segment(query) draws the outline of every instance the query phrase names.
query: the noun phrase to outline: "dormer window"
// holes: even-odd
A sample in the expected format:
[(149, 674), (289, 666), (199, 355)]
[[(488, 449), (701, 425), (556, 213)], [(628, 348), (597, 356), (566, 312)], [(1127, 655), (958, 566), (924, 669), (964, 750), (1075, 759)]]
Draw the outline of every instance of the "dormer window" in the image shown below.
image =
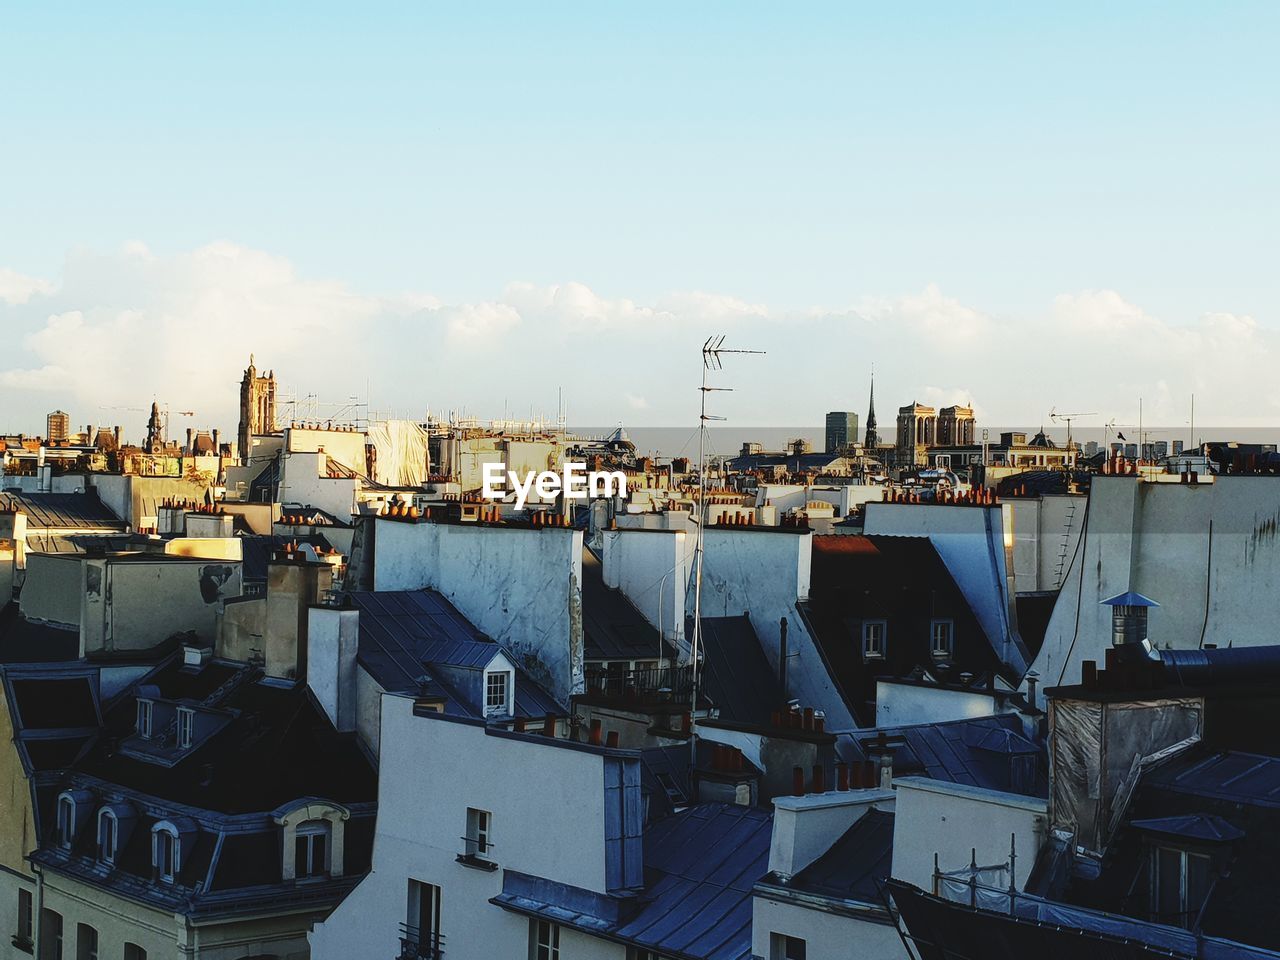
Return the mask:
[(311, 820), (297, 826), (295, 836), (295, 875), (298, 880), (325, 877), (329, 875), (330, 868), (331, 828), (328, 822), (321, 820)]
[(485, 698), (485, 711), (487, 715), (500, 714), (509, 714), (509, 673), (495, 671), (486, 673)]
[(165, 825), (157, 825), (152, 832), (152, 860), (153, 872), (158, 879), (166, 883), (173, 883), (180, 870), (180, 848), (178, 836), (175, 830)]
[(98, 859), (104, 864), (115, 864), (119, 833), (119, 825), (115, 812), (109, 808), (105, 808), (99, 813), (98, 826)]
[(153, 705), (152, 701), (143, 699), (137, 700), (136, 731), (139, 736), (145, 739), (150, 739), (152, 735)]
[(887, 629), (887, 623), (883, 620), (869, 620), (862, 623), (862, 646), (864, 659), (883, 659), (885, 655), (885, 644)]
[(187, 749), (192, 745), (195, 714), (190, 708), (180, 707), (177, 711), (177, 738), (178, 748)]
[(57, 834), (59, 846), (68, 850), (72, 847), (75, 837), (75, 802), (71, 796), (64, 794), (58, 797), (57, 810)]
[(313, 879), (343, 876), (344, 865), (345, 822), (350, 816), (349, 810), (336, 804), (320, 800), (313, 800), (305, 803), (278, 808), (271, 816), (282, 828), (282, 879), (299, 881)]
[(936, 619), (931, 621), (930, 634), (930, 647), (932, 655), (939, 658), (950, 658), (954, 651), (954, 621), (949, 619)]

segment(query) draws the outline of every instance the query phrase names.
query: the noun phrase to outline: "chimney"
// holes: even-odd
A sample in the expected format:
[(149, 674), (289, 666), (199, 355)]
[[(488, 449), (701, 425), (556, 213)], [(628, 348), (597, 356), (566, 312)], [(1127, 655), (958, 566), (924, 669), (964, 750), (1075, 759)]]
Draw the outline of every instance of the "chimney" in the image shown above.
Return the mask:
[(357, 658), (359, 629), (359, 611), (355, 608), (339, 608), (331, 606), (313, 606), (307, 609), (308, 620), (306, 632), (306, 677), (308, 686), (339, 732), (355, 731), (357, 723)]
[(188, 457), (194, 454), (194, 428), (188, 427), (186, 430), (186, 441), (185, 452)]
[(122, 429), (120, 425), (116, 425), (113, 429), (114, 442), (117, 450), (122, 446)]
[(780, 619), (779, 652), (779, 663), (778, 667), (780, 691), (782, 696), (784, 705), (788, 702), (787, 693), (788, 630), (788, 619), (784, 616)]
[(279, 555), (268, 562), (266, 618), (264, 630), (265, 670), (268, 676), (286, 679), (305, 679), (307, 674), (309, 607), (319, 604), (333, 585), (333, 566), (322, 562), (287, 558)]
[[(872, 809), (893, 811), (895, 794), (891, 789), (854, 789), (852, 790), (777, 797), (773, 800), (774, 820), (768, 868), (785, 882), (823, 854), (860, 819)], [(796, 775), (803, 780), (804, 770), (797, 766)]]
[(1150, 609), (1160, 604), (1135, 591), (1128, 592), (1103, 600), (1100, 604), (1112, 607), (1112, 644), (1123, 662), (1148, 658), (1148, 614)]
[[(215, 456), (220, 456), (220, 431), (216, 427), (212, 429), (211, 436)], [(247, 456), (247, 452), (243, 455)]]

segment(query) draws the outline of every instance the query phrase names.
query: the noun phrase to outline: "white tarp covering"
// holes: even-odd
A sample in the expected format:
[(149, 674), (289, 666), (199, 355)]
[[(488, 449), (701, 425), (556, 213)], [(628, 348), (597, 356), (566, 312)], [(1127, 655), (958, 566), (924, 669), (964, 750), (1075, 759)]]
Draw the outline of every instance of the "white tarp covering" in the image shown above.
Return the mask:
[(389, 486), (410, 487), (420, 486), (429, 474), (428, 433), (420, 424), (407, 420), (386, 420), (370, 422), (367, 432), (367, 441), (374, 446), (376, 452), (372, 480)]

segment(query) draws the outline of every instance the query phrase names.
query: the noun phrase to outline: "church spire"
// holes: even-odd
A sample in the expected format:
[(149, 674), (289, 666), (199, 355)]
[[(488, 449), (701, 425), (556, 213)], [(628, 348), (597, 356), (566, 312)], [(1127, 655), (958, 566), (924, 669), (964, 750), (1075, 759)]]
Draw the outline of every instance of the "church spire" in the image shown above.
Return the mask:
[(874, 406), (874, 365), (871, 372), (869, 408), (864, 441), (864, 447), (872, 451), (879, 443)]

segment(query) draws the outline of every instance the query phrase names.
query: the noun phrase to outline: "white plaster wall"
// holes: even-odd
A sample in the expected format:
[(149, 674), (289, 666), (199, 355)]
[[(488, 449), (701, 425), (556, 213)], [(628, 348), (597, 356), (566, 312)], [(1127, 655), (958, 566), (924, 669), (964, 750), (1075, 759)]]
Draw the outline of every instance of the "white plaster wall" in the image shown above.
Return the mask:
[(384, 519), (376, 521), (374, 580), (375, 590), (409, 590), (429, 587), (442, 593), (478, 628), (514, 654), (522, 668), (565, 703), (570, 694), (583, 690), (583, 638), (581, 612), (582, 531), (554, 528), (506, 528), (464, 524), (410, 523)]
[(1132, 588), (1162, 604), (1150, 614), (1150, 640), (1161, 648), (1196, 649), (1206, 642), (1225, 647), (1274, 644), (1276, 623), (1280, 618), (1280, 536), (1280, 483), (1269, 477), (1222, 477), (1211, 484), (1140, 483), (1132, 477), (1096, 477), (1092, 484), (1083, 539), (1074, 553), (1035, 665), (1044, 686), (1078, 682), (1082, 659), (1102, 661), (1111, 636), (1110, 610), (1099, 602)]
[[(220, 600), (241, 594), (241, 570), (239, 562), (159, 561), (155, 562), (95, 560), (84, 560), (81, 599), (81, 653), (99, 650), (137, 650), (152, 647), (177, 632), (192, 631), (209, 645), (215, 641)], [(211, 593), (201, 589), (207, 577)]]
[(356, 715), (357, 733), (376, 757), (380, 753), (381, 709), (384, 692), (377, 682), (357, 662), (356, 671), (356, 690), (357, 706)]
[(1006, 502), (1006, 518), (1012, 531), (1015, 581), (1017, 592), (1027, 592), (1059, 589), (1080, 535), (1086, 498), (1080, 495), (1052, 495), (1031, 499), (1014, 499)]
[[(373, 870), (311, 937), (313, 960), (398, 955), (398, 924), (405, 922), (409, 878), (441, 886), (441, 927), (449, 960), (491, 960), (495, 957), (525, 958), (528, 951), (528, 920), (487, 902), (502, 890), (502, 869), (490, 873), (460, 864), (468, 806), (491, 811), (495, 862), (509, 869), (600, 892), (605, 888), (603, 758), (598, 754), (532, 741), (489, 736), (481, 726), (413, 716), (411, 699), (388, 695), (383, 703), (378, 817)], [(610, 956), (605, 947), (585, 941), (573, 943), (576, 957)]]
[(320, 508), (343, 520), (349, 519), (355, 510), (356, 494), (359, 481), (343, 478), (334, 479), (321, 475), (324, 454), (313, 452), (286, 452), (282, 457), (278, 498), (281, 503), (293, 503)]
[(691, 572), (693, 536), (682, 531), (608, 530), (603, 532), (602, 567), (606, 585), (621, 590), (655, 629), (660, 627), (665, 638), (678, 642), (683, 639), (686, 602), (685, 594)]
[(336, 609), (312, 607), (308, 609), (307, 650), (307, 683), (337, 730), (345, 731), (356, 730), (358, 709), (357, 668), (359, 610), (355, 609)]
[(1012, 836), (1016, 838), (1015, 883), (1022, 890), (1047, 832), (1047, 801), (920, 777), (895, 778), (896, 801), (892, 876), (931, 892), (933, 888), (934, 853), (938, 854), (938, 867), (945, 872), (969, 866), (974, 848), (979, 866), (1008, 863)]
[(285, 430), (285, 447), (289, 454), (323, 452), (363, 475), (367, 467), (365, 449), (367, 438), (365, 432), (343, 431), (290, 427)]
[(901, 939), (895, 927), (889, 923), (851, 917), (772, 898), (762, 894), (753, 896), (752, 953), (763, 960), (772, 960), (774, 955), (771, 951), (772, 935), (777, 934), (799, 938), (806, 941), (806, 960), (906, 960), (907, 956)]
[(877, 726), (884, 727), (941, 722), (994, 715), (997, 711), (995, 698), (981, 693), (915, 685), (881, 680), (876, 685), (876, 706)]
[(78, 626), (81, 620), (82, 558), (78, 555), (62, 555), (31, 553), (27, 555), (27, 567), (20, 600), (20, 612), (26, 619)]
[[(828, 672), (815, 643), (797, 609), (797, 602), (808, 597), (811, 567), (812, 533), (753, 529), (709, 527), (706, 532), (702, 600), (703, 616), (740, 616), (747, 613), (773, 671), (778, 671), (780, 619), (788, 618), (788, 695), (825, 712), (828, 730), (851, 730), (857, 726)], [(692, 587), (686, 597), (687, 612), (692, 614)]]

